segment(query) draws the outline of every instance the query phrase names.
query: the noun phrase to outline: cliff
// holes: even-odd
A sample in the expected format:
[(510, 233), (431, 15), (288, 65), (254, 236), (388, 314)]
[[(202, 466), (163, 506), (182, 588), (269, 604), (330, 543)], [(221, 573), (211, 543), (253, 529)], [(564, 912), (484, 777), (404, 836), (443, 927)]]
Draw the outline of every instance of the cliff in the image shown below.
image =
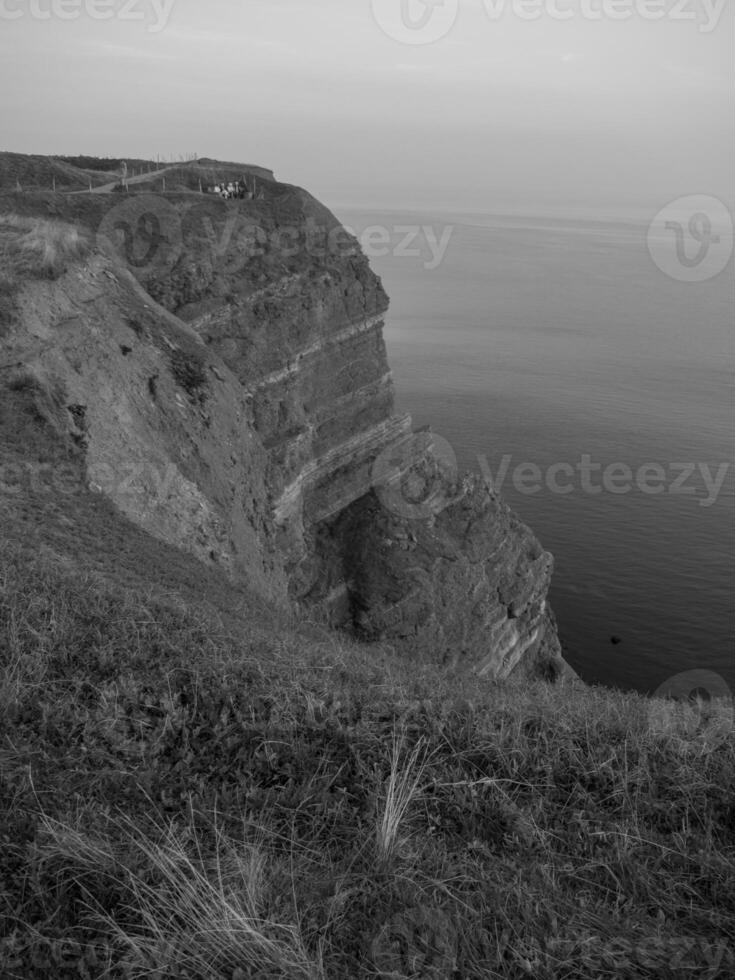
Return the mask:
[[(545, 683), (562, 667), (546, 595), (552, 562), (526, 527), (475, 478), (459, 476), (450, 446), (395, 415), (381, 329), (387, 298), (352, 242), (326, 252), (314, 243), (285, 255), (283, 244), (330, 217), (305, 193), (270, 181), (258, 198), (229, 206), (197, 196), (29, 195), (0, 199), (0, 878), (6, 915), (0, 916), (0, 975), (30, 980), (154, 976), (214, 980), (250, 977), (372, 980), (376, 977), (589, 977), (735, 977), (732, 698), (658, 701), (577, 683)], [(318, 613), (351, 629), (358, 640), (313, 621)], [(245, 225), (269, 247), (248, 245)]]
[[(277, 603), (413, 654), (466, 667), (490, 677), (505, 677), (518, 667), (555, 676), (564, 666), (546, 600), (553, 562), (531, 533), (479, 480), (459, 475), (443, 446), (429, 433), (412, 434), (410, 418), (395, 414), (392, 382), (382, 332), (389, 299), (359, 248), (331, 213), (301, 189), (278, 183), (261, 169), (254, 198), (237, 202), (186, 192), (165, 194), (15, 194), (0, 198), (0, 210), (21, 216), (0, 229), (18, 258), (5, 288), (5, 332), (0, 341), (0, 385), (15, 387), (32, 378), (38, 410), (83, 453), (88, 483), (149, 534), (187, 552)], [(60, 248), (50, 267), (28, 267), (39, 217), (52, 220)], [(65, 257), (63, 244), (71, 229), (83, 229), (84, 249)], [(218, 164), (218, 173), (235, 177), (242, 167)], [(205, 171), (192, 167), (183, 183), (195, 184)]]

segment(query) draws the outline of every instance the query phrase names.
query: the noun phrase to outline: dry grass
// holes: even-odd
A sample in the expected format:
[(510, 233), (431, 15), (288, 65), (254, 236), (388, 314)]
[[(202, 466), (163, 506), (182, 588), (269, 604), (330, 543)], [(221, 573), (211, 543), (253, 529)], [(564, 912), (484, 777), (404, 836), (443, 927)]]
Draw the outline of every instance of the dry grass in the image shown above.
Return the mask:
[[(72, 825), (44, 818), (42, 843), (39, 852), (46, 869), (72, 869), (77, 886), (92, 876), (109, 879), (135, 913), (131, 921), (99, 910), (100, 902), (88, 888), (90, 921), (98, 921), (111, 938), (126, 977), (140, 978), (158, 975), (230, 980), (234, 977), (321, 980), (324, 972), (317, 959), (307, 952), (297, 922), (278, 921), (278, 913), (284, 913), (277, 887), (284, 878), (280, 863), (255, 840), (236, 841), (215, 825), (206, 842), (191, 825), (180, 831), (172, 822), (165, 826), (148, 821), (144, 828), (125, 818), (109, 822), (107, 839), (79, 832), (79, 818)], [(117, 849), (110, 846), (113, 839), (118, 841)]]
[[(732, 702), (664, 703), (609, 690), (512, 682), (504, 685), (397, 658), (388, 648), (361, 646), (311, 631), (217, 582), (212, 572), (154, 542), (84, 492), (60, 498), (42, 491), (0, 497), (0, 973), (9, 980), (125, 980), (139, 976), (201, 980), (264, 977), (375, 980), (378, 976), (427, 980), (621, 980), (730, 980), (735, 974), (735, 739)], [(0, 448), (5, 460), (25, 451), (51, 461), (60, 450), (30, 411), (34, 391), (23, 386), (0, 411)], [(238, 602), (248, 610), (239, 619), (224, 613)]]
[(394, 733), (392, 748), (391, 766), (377, 827), (377, 847), (378, 859), (383, 862), (389, 862), (393, 857), (400, 840), (400, 831), (408, 810), (418, 791), (425, 768), (425, 760), (421, 761), (424, 750), (424, 740), (420, 739), (404, 762), (402, 758), (405, 738)]
[[(0, 721), (3, 845), (0, 860), (5, 918), (0, 937), (8, 978), (74, 977), (289, 978), (399, 977), (582, 980), (728, 978), (735, 974), (735, 749), (731, 704), (665, 704), (607, 690), (475, 682), (471, 704), (466, 679), (428, 666), (407, 665), (343, 643), (308, 641), (285, 625), (263, 647), (260, 640), (213, 633), (188, 612), (56, 571), (44, 561), (10, 561), (0, 583), (0, 658), (11, 665), (28, 652), (27, 671), (14, 670)], [(45, 665), (41, 683), (32, 663), (39, 654)]]
[(91, 246), (90, 236), (79, 228), (59, 221), (7, 214), (0, 216), (0, 258), (3, 269), (0, 292), (11, 292), (26, 278), (57, 278), (65, 272), (69, 265), (85, 257)]

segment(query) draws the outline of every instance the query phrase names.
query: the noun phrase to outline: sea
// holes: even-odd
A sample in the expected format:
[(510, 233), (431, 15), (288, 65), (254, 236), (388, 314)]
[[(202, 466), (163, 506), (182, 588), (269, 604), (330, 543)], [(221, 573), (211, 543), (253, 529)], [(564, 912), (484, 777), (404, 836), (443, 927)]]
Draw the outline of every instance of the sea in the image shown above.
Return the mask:
[(411, 412), (416, 427), (428, 425), (456, 456), (458, 468), (480, 472), (495, 485), (556, 559), (551, 598), (567, 660), (586, 682), (654, 694), (686, 671), (713, 671), (735, 692), (735, 264), (731, 226), (711, 227), (701, 212), (688, 216), (684, 205), (678, 222), (672, 212), (654, 220), (658, 208), (561, 213), (551, 208), (503, 213), (335, 209), (341, 221), (357, 235), (392, 300), (384, 331), (400, 409)]

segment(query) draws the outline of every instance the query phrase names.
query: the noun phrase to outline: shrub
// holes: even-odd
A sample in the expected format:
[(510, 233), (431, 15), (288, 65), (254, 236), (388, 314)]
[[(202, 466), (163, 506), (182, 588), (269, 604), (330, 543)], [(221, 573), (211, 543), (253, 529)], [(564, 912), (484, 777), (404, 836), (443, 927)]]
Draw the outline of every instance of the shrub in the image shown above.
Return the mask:
[(205, 364), (199, 355), (178, 349), (171, 354), (171, 365), (173, 374), (176, 381), (187, 393), (192, 398), (201, 398), (203, 394), (202, 390), (206, 382), (206, 375)]

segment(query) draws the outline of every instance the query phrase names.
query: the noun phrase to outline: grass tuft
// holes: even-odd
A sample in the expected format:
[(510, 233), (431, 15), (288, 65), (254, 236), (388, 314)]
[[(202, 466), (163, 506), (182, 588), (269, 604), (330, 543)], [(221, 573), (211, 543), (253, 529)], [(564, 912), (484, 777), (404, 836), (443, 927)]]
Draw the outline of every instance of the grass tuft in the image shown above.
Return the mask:
[(399, 835), (408, 810), (417, 793), (425, 768), (425, 761), (420, 761), (424, 747), (424, 738), (420, 739), (403, 765), (401, 757), (405, 739), (394, 734), (393, 739), (390, 773), (387, 782), (382, 808), (377, 828), (377, 852), (380, 861), (387, 862), (393, 858), (400, 839)]
[[(272, 913), (271, 879), (268, 856), (252, 844), (231, 841), (222, 830), (215, 829), (212, 845), (197, 838), (190, 830), (180, 831), (171, 825), (152, 841), (149, 828), (144, 832), (133, 826), (123, 828), (132, 846), (140, 852), (141, 866), (132, 873), (128, 868), (121, 874), (135, 915), (135, 924), (126, 926), (108, 914), (102, 918), (120, 948), (123, 968), (130, 977), (147, 977), (153, 974), (230, 980), (233, 976), (293, 978), (297, 980), (318, 980), (322, 971), (306, 950), (297, 924), (278, 922)], [(205, 856), (205, 848), (211, 847), (211, 856)]]
[(64, 273), (70, 265), (86, 256), (91, 248), (91, 241), (88, 235), (78, 227), (59, 221), (8, 214), (0, 215), (0, 256), (3, 272), (0, 278), (0, 295), (12, 294), (24, 280), (31, 278), (56, 279)]

